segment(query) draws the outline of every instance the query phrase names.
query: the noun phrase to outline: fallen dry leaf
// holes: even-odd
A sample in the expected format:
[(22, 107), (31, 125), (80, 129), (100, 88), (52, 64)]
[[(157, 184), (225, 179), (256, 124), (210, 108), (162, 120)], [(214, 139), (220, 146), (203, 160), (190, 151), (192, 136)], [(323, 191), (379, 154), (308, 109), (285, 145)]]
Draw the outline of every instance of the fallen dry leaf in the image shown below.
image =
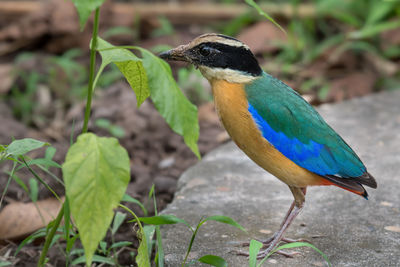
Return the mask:
[(1, 94), (5, 94), (8, 92), (12, 85), (14, 81), (14, 77), (12, 73), (13, 68), (11, 64), (0, 64), (0, 80), (2, 81), (0, 84), (0, 96)]
[(375, 54), (370, 53), (366, 53), (366, 60), (367, 60), (374, 66), (377, 71), (385, 76), (391, 76), (395, 74), (399, 71), (400, 67), (400, 65), (395, 63), (395, 62), (388, 60), (382, 57)]
[(277, 46), (277, 42), (281, 42), (286, 40), (286, 36), (281, 30), (271, 23), (263, 21), (255, 24), (253, 26), (249, 27), (244, 30), (239, 34), (238, 39), (242, 41), (248, 45), (254, 54), (260, 54), (262, 53), (276, 51), (279, 47)]
[(392, 46), (400, 45), (400, 28), (396, 28), (391, 30), (385, 31), (380, 34), (380, 38), (382, 39), (381, 43), (383, 49), (386, 49)]
[(44, 227), (52, 220), (56, 217), (62, 205), (57, 199), (52, 198), (39, 201), (35, 202), (27, 203), (15, 202), (8, 205), (0, 212), (0, 239), (14, 239), (22, 237), (32, 233), (37, 230)]
[(215, 110), (214, 104), (211, 102), (207, 102), (209, 103), (202, 104), (198, 109), (198, 113), (199, 121), (206, 121), (210, 123), (220, 124), (219, 120), (218, 116)]
[(270, 234), (273, 232), (270, 230), (266, 229), (262, 229), (258, 231), (261, 233), (266, 234)]
[(341, 101), (348, 98), (358, 97), (363, 96), (373, 91), (374, 86), (377, 78), (373, 73), (365, 72), (354, 72), (346, 74), (346, 76), (335, 79), (331, 82), (331, 87), (328, 98), (336, 102)]
[(394, 206), (393, 205), (393, 203), (385, 201), (383, 201), (379, 203), (381, 204), (379, 205), (390, 207)]
[(388, 231), (400, 233), (400, 226), (385, 226), (384, 229)]

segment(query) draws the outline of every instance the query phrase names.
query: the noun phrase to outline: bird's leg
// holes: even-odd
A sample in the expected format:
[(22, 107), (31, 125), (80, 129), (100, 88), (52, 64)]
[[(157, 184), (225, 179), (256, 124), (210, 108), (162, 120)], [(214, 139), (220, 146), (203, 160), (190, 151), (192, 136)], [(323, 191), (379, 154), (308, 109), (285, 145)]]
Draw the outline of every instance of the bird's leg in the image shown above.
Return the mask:
[(290, 190), (291, 190), (294, 197), (294, 201), (291, 206), (281, 225), (279, 230), (275, 233), (272, 239), (268, 244), (268, 248), (260, 252), (257, 256), (258, 259), (263, 258), (269, 254), (279, 243), (280, 241), (284, 241), (290, 243), (297, 240), (286, 239), (282, 238), (284, 233), (296, 217), (301, 211), (304, 205), (305, 200), (306, 188), (300, 188), (289, 186)]
[[(295, 198), (283, 220), (278, 231), (271, 237), (265, 241), (261, 241), (267, 248), (263, 251), (258, 254), (257, 258), (264, 258), (269, 253), (282, 241), (286, 243), (291, 243), (301, 241), (308, 241), (306, 240), (296, 240), (283, 238), (283, 234), (290, 225), (295, 218), (301, 211), (304, 205), (305, 200), (306, 188), (300, 188), (289, 186), (290, 190), (291, 190), (294, 197)], [(275, 252), (281, 254), (287, 257), (292, 257), (294, 254), (281, 251)], [(248, 253), (241, 252), (238, 254), (248, 256)], [(250, 243), (245, 243), (244, 245), (248, 246)]]
[[(295, 205), (295, 201), (293, 201), (283, 220), (280, 226), (280, 228), (282, 228), (289, 215), (293, 209)], [(276, 236), (278, 232), (277, 232), (272, 235), (272, 236), (265, 240), (256, 240), (262, 243), (263, 243), (264, 247), (269, 245), (275, 237)], [(249, 242), (245, 242), (241, 244), (243, 245), (241, 246), (246, 247), (250, 245), (250, 243)], [(281, 241), (285, 242), (286, 239), (284, 238), (283, 237)], [(290, 243), (290, 242), (291, 241), (287, 242)]]

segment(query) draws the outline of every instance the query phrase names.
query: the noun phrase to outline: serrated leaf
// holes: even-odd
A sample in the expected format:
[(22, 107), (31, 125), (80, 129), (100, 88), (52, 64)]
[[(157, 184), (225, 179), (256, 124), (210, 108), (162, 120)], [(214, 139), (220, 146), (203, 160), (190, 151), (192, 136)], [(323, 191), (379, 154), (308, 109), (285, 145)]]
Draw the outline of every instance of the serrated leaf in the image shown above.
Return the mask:
[(218, 256), (214, 255), (206, 255), (198, 259), (198, 261), (203, 263), (208, 264), (212, 266), (219, 267), (227, 267), (228, 265), (226, 261), (222, 258)]
[(103, 4), (104, 0), (71, 0), (74, 4), (78, 12), (79, 16), (80, 26), (81, 30), (83, 30), (88, 19), (90, 15), (95, 9), (99, 7)]
[(102, 58), (102, 63), (100, 67), (97, 75), (96, 82), (99, 76), (99, 75), (108, 64), (113, 63), (115, 64), (127, 80), (131, 87), (134, 91), (136, 95), (137, 103), (138, 108), (150, 95), (150, 89), (149, 89), (147, 76), (141, 60), (128, 50), (123, 48), (118, 48), (114, 46), (99, 37), (97, 40), (97, 48)]
[(203, 220), (204, 222), (206, 221), (210, 221), (210, 220), (219, 222), (223, 223), (228, 224), (237, 228), (245, 232), (247, 232), (242, 226), (233, 219), (227, 216), (217, 215), (216, 216), (212, 216), (208, 217)]
[(259, 252), (263, 245), (262, 243), (256, 240), (252, 240), (250, 241), (249, 252), (249, 267), (256, 267), (257, 265), (257, 256)]
[(164, 118), (173, 131), (183, 136), (185, 143), (193, 152), (196, 156), (200, 158), (200, 154), (198, 148), (197, 143), (199, 135), (199, 130), (197, 108), (187, 99), (179, 88), (174, 79), (169, 65), (164, 61), (145, 49), (137, 47), (142, 52), (143, 58), (143, 65), (146, 71), (148, 78), (150, 90), (150, 96), (153, 101), (155, 106), (159, 112)]
[(69, 200), (71, 213), (75, 220), (85, 252), (86, 260), (87, 264), (90, 265), (93, 254), (99, 243), (104, 237), (113, 217), (113, 209), (116, 208), (123, 196), (130, 179), (130, 167), (128, 154), (124, 148), (120, 146), (117, 139), (113, 138), (98, 137), (90, 132), (79, 136), (77, 142), (71, 146), (67, 154), (65, 162), (62, 167), (66, 190), (66, 194)]
[(49, 145), (49, 143), (44, 142), (30, 138), (25, 138), (18, 140), (14, 140), (11, 144), (7, 146), (6, 151), (7, 154), (10, 154), (17, 157), (18, 156), (23, 155), (33, 150), (40, 148), (44, 146)]

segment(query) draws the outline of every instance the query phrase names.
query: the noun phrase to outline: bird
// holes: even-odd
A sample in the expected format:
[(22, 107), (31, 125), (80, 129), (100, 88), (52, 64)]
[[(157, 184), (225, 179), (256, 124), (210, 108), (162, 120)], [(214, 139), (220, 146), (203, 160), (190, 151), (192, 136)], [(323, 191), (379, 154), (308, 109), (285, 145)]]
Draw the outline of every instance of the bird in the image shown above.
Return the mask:
[[(217, 33), (208, 33), (199, 36), (188, 43), (161, 53), (159, 57), (165, 60), (188, 62), (198, 68), (211, 85), (215, 108), (222, 124), (231, 138), (242, 151), (259, 166), (273, 175), (287, 185), (293, 195), (294, 199), (277, 232), (267, 240), (263, 241), (265, 249), (260, 251), (257, 258), (263, 258), (275, 249), (281, 242), (294, 242), (294, 240), (283, 238), (284, 233), (304, 207), (307, 186), (336, 186), (368, 199), (368, 194), (363, 185), (373, 188), (377, 188), (376, 180), (368, 171), (360, 159), (350, 146), (325, 121), (317, 111), (294, 90), (283, 82), (262, 70), (256, 58), (247, 45), (235, 38)], [(288, 256), (292, 255), (281, 251), (283, 255)]]

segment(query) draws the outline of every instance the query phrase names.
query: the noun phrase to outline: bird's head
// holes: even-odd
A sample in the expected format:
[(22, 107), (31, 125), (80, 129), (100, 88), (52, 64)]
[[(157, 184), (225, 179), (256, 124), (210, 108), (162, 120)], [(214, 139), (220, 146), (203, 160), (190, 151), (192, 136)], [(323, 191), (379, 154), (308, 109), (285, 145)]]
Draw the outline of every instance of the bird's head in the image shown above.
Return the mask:
[(182, 45), (168, 51), (161, 53), (159, 56), (164, 59), (188, 62), (199, 68), (202, 73), (209, 81), (216, 80), (225, 80), (234, 83), (249, 83), (256, 79), (262, 75), (262, 71), (255, 57), (247, 45), (236, 39), (231, 37), (219, 34), (212, 33), (202, 35), (196, 38), (186, 45)]

